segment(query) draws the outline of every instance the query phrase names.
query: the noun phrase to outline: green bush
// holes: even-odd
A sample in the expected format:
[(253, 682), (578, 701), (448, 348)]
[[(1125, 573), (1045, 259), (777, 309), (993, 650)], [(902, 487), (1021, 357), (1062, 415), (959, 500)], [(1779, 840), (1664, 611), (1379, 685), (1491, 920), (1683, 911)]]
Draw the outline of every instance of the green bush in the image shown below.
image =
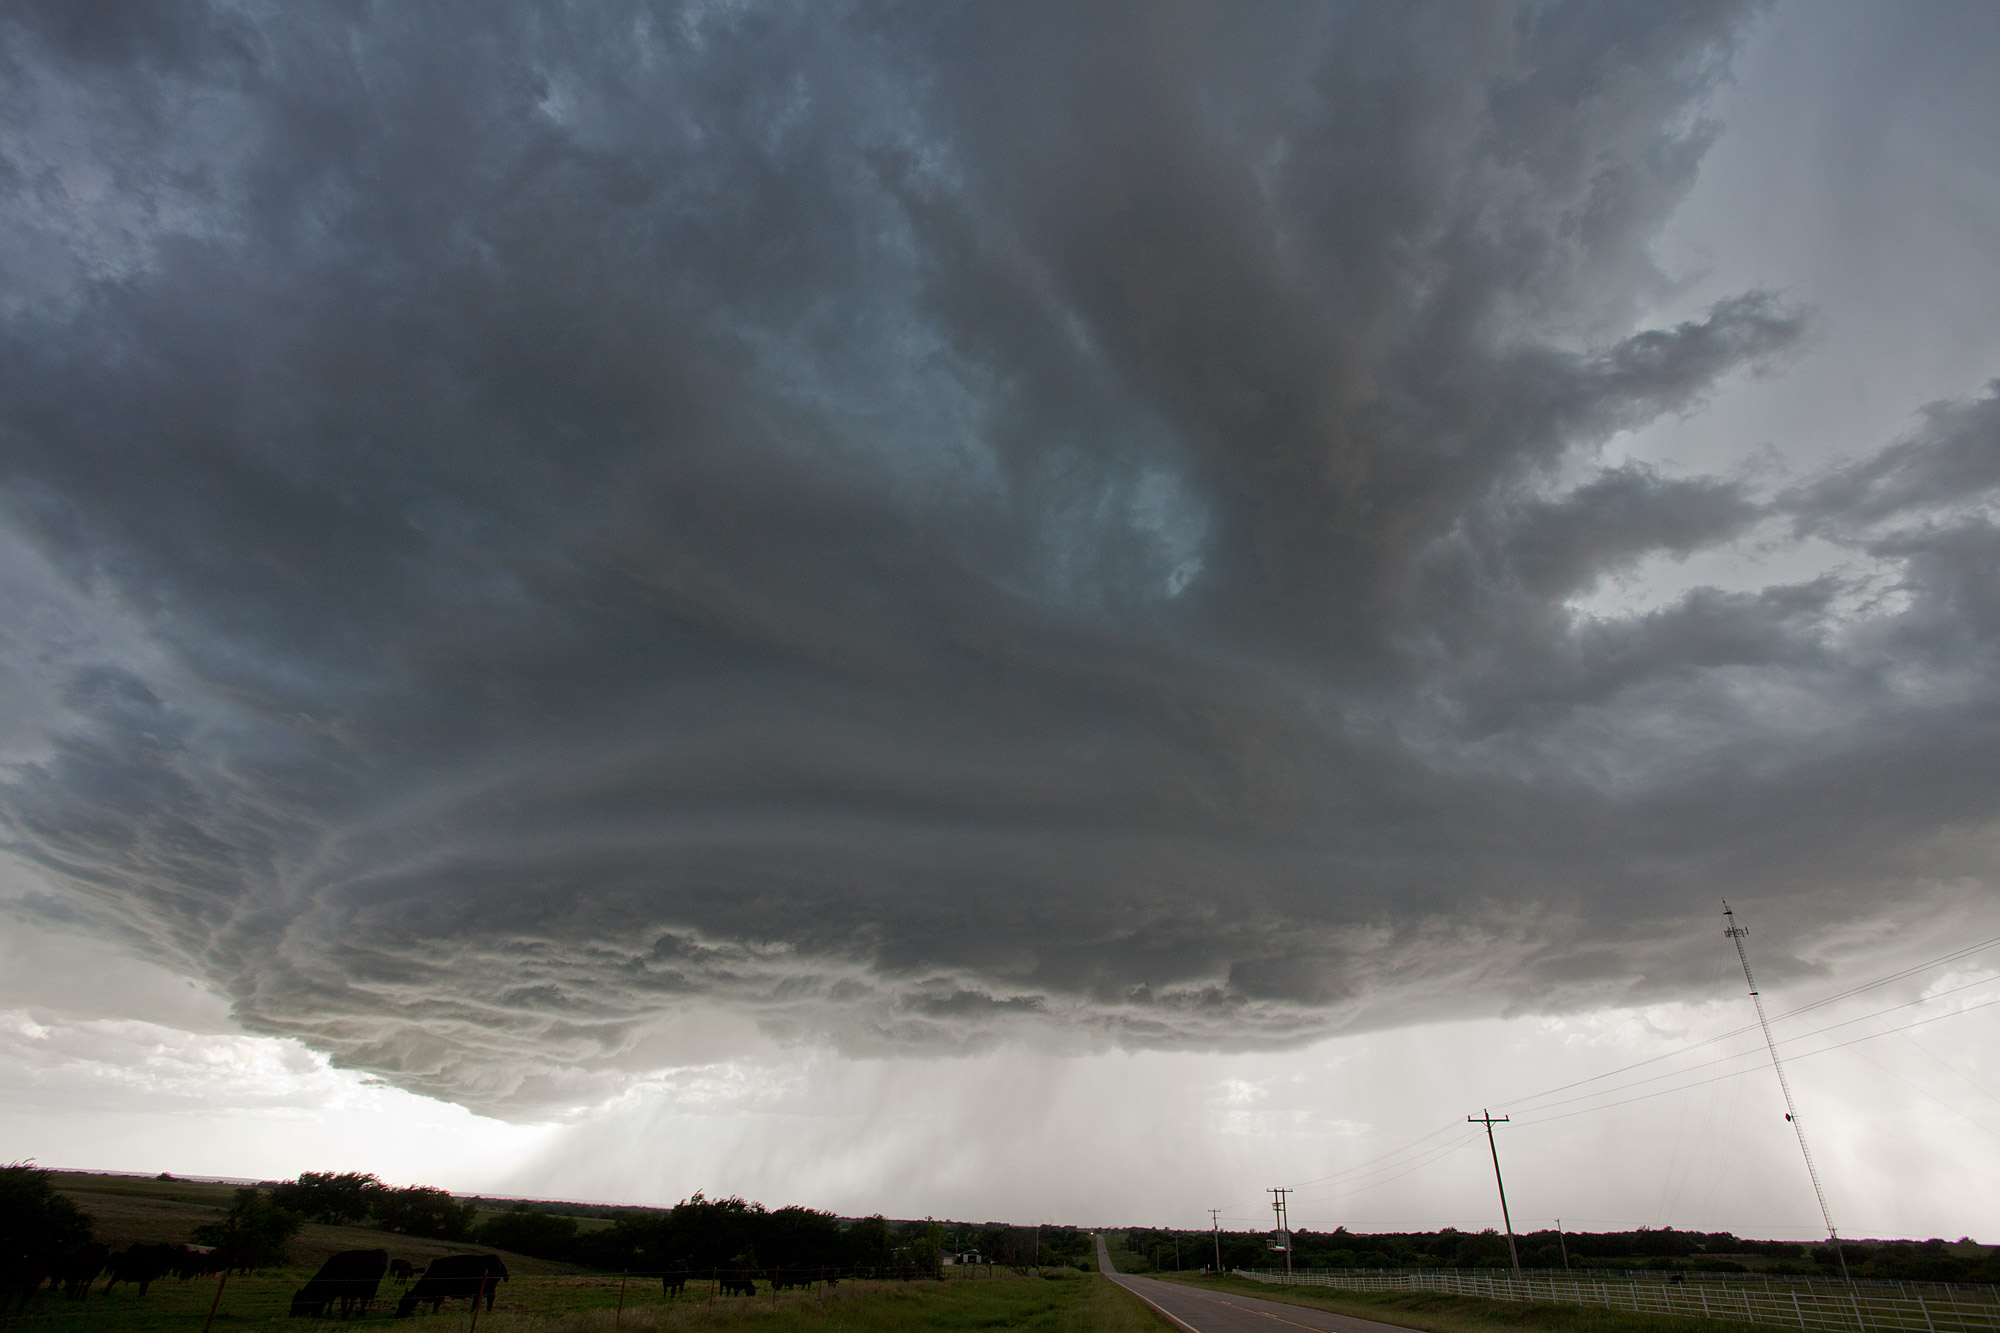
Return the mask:
[(48, 1172), (22, 1162), (0, 1167), (0, 1253), (9, 1254), (46, 1247), (62, 1247), (90, 1242), (94, 1220), (72, 1201), (52, 1191)]
[(192, 1235), (197, 1244), (212, 1246), (229, 1269), (248, 1269), (283, 1265), (289, 1240), (302, 1228), (304, 1218), (278, 1205), (267, 1192), (252, 1187), (236, 1189), (233, 1208), (221, 1221), (195, 1228)]

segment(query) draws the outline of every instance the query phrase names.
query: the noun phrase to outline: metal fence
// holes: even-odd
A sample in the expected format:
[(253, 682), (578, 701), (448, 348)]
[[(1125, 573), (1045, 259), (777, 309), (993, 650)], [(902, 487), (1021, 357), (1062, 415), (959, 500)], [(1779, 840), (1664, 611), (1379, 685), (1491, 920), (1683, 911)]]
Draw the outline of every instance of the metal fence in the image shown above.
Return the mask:
[(1486, 1270), (1238, 1270), (1239, 1275), (1261, 1282), (1367, 1291), (1426, 1291), (1504, 1301), (1536, 1301), (1789, 1328), (1816, 1333), (2000, 1333), (2000, 1305), (1992, 1288), (1893, 1282), (1845, 1284), (1806, 1280), (1795, 1283), (1734, 1275), (1683, 1275), (1684, 1280), (1557, 1272), (1534, 1272), (1519, 1278)]

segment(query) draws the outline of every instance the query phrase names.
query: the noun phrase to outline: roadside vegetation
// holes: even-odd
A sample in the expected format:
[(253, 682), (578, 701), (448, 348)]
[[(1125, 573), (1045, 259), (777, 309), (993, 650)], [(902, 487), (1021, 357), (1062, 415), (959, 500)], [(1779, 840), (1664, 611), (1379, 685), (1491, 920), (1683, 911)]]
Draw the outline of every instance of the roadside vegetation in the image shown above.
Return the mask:
[[(1838, 1278), (1839, 1259), (1829, 1245), (1743, 1238), (1727, 1232), (1706, 1233), (1663, 1228), (1616, 1232), (1529, 1232), (1516, 1238), (1523, 1267), (1532, 1269), (1627, 1270), (1762, 1274)], [(1495, 1230), (1360, 1234), (1343, 1228), (1328, 1232), (1298, 1231), (1293, 1234), (1295, 1268), (1510, 1268), (1507, 1239)], [(1956, 1240), (1857, 1240), (1843, 1242), (1847, 1264), (1854, 1277), (1906, 1281), (2000, 1284), (2000, 1249), (1963, 1238)], [(1184, 1270), (1213, 1266), (1217, 1239), (1211, 1232), (1133, 1229), (1123, 1235), (1133, 1272), (1173, 1270), (1176, 1243)], [(1225, 1232), (1219, 1237), (1223, 1269), (1283, 1267), (1283, 1255), (1271, 1249), (1269, 1232)]]
[(1160, 1278), (1187, 1283), (1207, 1291), (1223, 1291), (1389, 1323), (1429, 1333), (1770, 1333), (1766, 1328), (1727, 1321), (1682, 1319), (1538, 1302), (1507, 1302), (1423, 1292), (1355, 1292), (1332, 1289), (1278, 1286), (1232, 1276), (1217, 1277), (1188, 1274), (1157, 1273)]

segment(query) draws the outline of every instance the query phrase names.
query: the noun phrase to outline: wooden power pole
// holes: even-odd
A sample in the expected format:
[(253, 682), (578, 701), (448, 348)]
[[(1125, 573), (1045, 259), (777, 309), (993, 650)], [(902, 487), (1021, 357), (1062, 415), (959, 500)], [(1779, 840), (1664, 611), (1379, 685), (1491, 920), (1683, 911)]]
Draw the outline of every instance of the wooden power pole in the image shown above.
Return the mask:
[(1511, 1262), (1515, 1277), (1519, 1279), (1522, 1275), (1515, 1239), (1508, 1210), (1493, 1131), (1493, 1124), (1509, 1122), (1509, 1117), (1492, 1117), (1489, 1110), (1484, 1110), (1481, 1117), (1467, 1117), (1468, 1122), (1484, 1124), (1489, 1138), (1489, 1146), (1492, 1157), (1507, 1236)]

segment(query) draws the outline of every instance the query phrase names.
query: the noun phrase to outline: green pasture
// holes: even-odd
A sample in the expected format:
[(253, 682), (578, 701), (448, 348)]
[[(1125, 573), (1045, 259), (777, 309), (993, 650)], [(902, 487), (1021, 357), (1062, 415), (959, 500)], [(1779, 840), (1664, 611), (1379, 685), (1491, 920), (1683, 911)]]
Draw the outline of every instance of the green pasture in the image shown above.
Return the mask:
[[(599, 1330), (754, 1329), (777, 1333), (831, 1333), (836, 1330), (1033, 1330), (1037, 1333), (1157, 1333), (1165, 1326), (1142, 1304), (1105, 1279), (1064, 1270), (1041, 1277), (1012, 1275), (913, 1282), (845, 1282), (835, 1288), (773, 1295), (764, 1283), (757, 1298), (715, 1296), (704, 1279), (676, 1299), (665, 1298), (657, 1281), (624, 1280), (612, 1275), (517, 1277), (502, 1285), (493, 1311), (479, 1313), (481, 1333), (595, 1333)], [(40, 1294), (24, 1316), (4, 1322), (21, 1333), (86, 1333), (101, 1329), (189, 1333), (200, 1328), (218, 1291), (215, 1278), (181, 1282), (167, 1278), (143, 1298), (122, 1288), (75, 1302)], [(306, 1269), (231, 1278), (222, 1289), (214, 1325), (220, 1331), (288, 1319), (290, 1297), (309, 1275)], [(436, 1317), (422, 1312), (408, 1321), (392, 1320), (398, 1285), (387, 1281), (370, 1317), (357, 1323), (436, 1333), (469, 1333), (471, 1321), (464, 1300), (450, 1302)]]

